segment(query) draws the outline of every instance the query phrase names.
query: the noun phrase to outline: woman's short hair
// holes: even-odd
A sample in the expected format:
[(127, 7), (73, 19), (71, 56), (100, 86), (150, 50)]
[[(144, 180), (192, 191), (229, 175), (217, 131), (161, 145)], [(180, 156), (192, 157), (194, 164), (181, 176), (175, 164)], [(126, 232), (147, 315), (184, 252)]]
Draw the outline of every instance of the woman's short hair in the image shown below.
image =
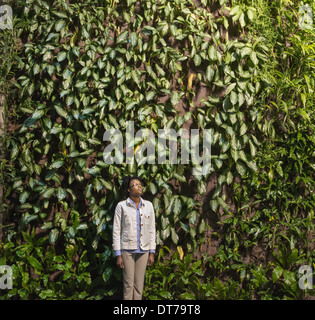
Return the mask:
[(124, 192), (125, 196), (129, 196), (129, 192), (128, 189), (130, 185), (130, 181), (134, 180), (138, 180), (144, 186), (146, 185), (145, 181), (141, 178), (137, 176), (125, 176), (122, 181), (121, 187), (123, 192)]

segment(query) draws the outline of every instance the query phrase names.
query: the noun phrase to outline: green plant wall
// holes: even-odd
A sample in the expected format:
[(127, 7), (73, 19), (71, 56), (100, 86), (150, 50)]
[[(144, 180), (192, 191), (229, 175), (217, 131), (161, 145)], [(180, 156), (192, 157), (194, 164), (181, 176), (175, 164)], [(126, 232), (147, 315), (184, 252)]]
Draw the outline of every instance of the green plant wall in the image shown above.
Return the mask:
[[(14, 25), (11, 38), (2, 33), (1, 41), (12, 49), (9, 68), (2, 68), (6, 81), (1, 85), (11, 88), (7, 92), (7, 124), (4, 139), (6, 159), (1, 163), (5, 193), (2, 205), (5, 218), (0, 264), (12, 265), (14, 276), (13, 289), (0, 292), (3, 299), (96, 299), (118, 295), (122, 275), (116, 267), (111, 245), (112, 220), (115, 206), (121, 198), (119, 187), (122, 176), (129, 174), (140, 175), (147, 183), (145, 197), (152, 201), (156, 212), (158, 253), (156, 264), (147, 270), (147, 286), (144, 296), (149, 299), (167, 298), (171, 299), (303, 298), (312, 292), (298, 290), (298, 266), (313, 263), (314, 182), (314, 84), (314, 30), (299, 28), (298, 1), (189, 1), (114, 1), (64, 1), (24, 0), (14, 6)], [(212, 169), (207, 175), (197, 178), (192, 175), (193, 164), (106, 164), (103, 158), (105, 131), (114, 128), (126, 132), (127, 121), (134, 121), (135, 130), (148, 129), (157, 134), (159, 128), (211, 130), (213, 139), (211, 147)], [(144, 141), (135, 140), (135, 153)]]

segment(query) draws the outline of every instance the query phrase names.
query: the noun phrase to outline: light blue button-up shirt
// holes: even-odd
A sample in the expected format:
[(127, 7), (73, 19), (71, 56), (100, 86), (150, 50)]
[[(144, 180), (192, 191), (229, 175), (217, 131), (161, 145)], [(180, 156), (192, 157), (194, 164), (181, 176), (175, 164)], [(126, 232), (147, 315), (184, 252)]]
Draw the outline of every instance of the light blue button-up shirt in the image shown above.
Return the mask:
[[(142, 201), (140, 197), (140, 202), (138, 208), (137, 207), (135, 203), (133, 202), (131, 198), (129, 198), (131, 204), (135, 207), (136, 211), (137, 219), (137, 249), (133, 250), (117, 250), (115, 251), (115, 255), (117, 256), (121, 255), (121, 251), (123, 251), (131, 253), (144, 253), (148, 251), (146, 250), (142, 250), (140, 247), (141, 226), (140, 210), (139, 209), (142, 205)], [(150, 253), (155, 253), (155, 250), (150, 250)]]

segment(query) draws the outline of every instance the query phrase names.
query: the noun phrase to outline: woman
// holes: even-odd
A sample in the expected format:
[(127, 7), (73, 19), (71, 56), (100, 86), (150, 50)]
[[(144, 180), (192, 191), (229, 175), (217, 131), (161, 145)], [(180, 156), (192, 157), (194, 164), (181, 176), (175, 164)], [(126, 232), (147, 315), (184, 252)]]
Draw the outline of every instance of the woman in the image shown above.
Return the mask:
[(117, 266), (123, 269), (123, 300), (141, 300), (142, 296), (146, 266), (153, 264), (156, 245), (155, 238), (155, 215), (153, 206), (151, 202), (141, 198), (143, 191), (142, 187), (143, 183), (142, 179), (135, 177), (125, 177), (123, 184), (125, 190), (128, 198), (118, 203), (115, 210), (113, 226), (113, 246), (117, 260)]

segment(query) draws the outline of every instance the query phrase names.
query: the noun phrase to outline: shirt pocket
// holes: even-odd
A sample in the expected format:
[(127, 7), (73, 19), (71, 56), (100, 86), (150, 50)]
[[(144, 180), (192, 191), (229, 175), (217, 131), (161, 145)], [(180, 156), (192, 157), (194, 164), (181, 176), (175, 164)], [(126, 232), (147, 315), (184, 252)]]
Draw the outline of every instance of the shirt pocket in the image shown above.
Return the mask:
[(150, 223), (151, 218), (150, 214), (144, 214), (144, 224), (147, 225)]
[(132, 218), (130, 213), (125, 212), (123, 218), (124, 216), (123, 225), (123, 241), (130, 241), (132, 240), (131, 237), (132, 222)]
[(124, 227), (130, 227), (132, 223), (132, 218), (130, 213), (126, 212), (124, 212), (124, 219), (123, 224), (124, 222)]

